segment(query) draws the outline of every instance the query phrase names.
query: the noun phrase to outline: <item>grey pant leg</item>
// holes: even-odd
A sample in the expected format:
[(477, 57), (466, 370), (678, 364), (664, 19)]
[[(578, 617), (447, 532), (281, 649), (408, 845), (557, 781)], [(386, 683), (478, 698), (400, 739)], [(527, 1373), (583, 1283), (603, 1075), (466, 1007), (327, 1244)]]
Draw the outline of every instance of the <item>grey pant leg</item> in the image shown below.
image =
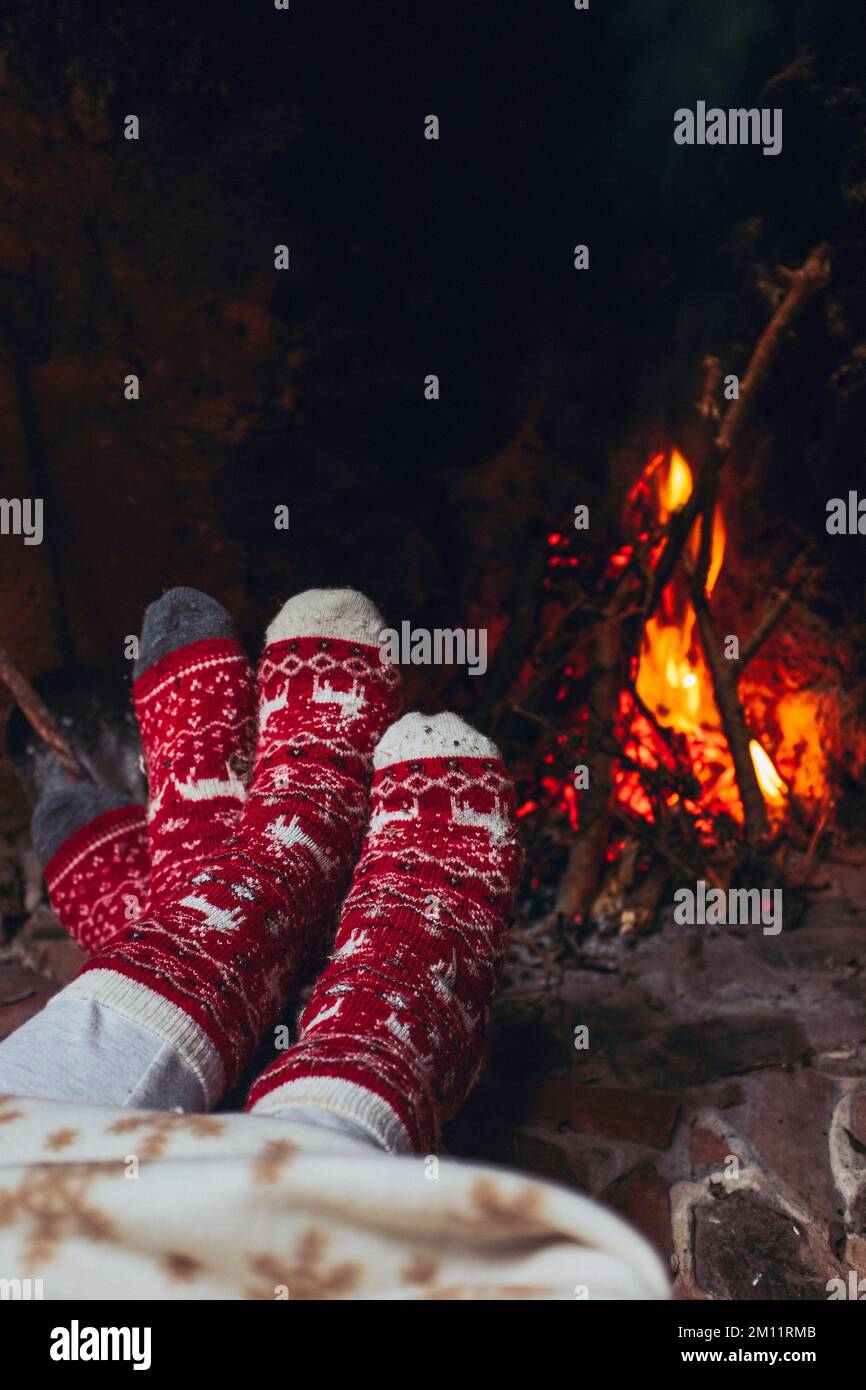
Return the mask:
[(0, 1093), (106, 1105), (197, 1112), (207, 1109), (200, 1081), (170, 1047), (152, 1033), (93, 1001), (64, 998), (62, 992), (49, 1005), (0, 1044)]
[[(207, 1108), (200, 1081), (171, 1048), (149, 1031), (93, 1001), (60, 996), (0, 1044), (0, 1094), (144, 1109), (201, 1112)], [(288, 1108), (283, 1117), (286, 1121), (342, 1134), (378, 1150), (378, 1146), (367, 1132), (346, 1119), (321, 1109), (300, 1107)]]

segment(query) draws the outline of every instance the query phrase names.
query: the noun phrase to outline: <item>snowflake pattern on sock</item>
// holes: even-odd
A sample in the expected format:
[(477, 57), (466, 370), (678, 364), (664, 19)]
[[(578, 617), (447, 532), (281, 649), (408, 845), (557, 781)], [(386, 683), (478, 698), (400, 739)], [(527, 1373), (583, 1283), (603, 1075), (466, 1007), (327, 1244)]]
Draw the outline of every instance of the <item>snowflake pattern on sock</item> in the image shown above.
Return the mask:
[[(158, 715), (159, 736), (152, 743), (161, 849), (174, 833), (187, 868), (182, 876), (168, 870), (144, 917), (129, 926), (85, 968), (66, 992), (94, 999), (159, 1033), (197, 1074), (211, 1103), (235, 1080), (243, 1064), (280, 1011), (323, 916), (335, 908), (345, 890), (366, 820), (373, 748), (399, 707), (400, 680), (397, 668), (381, 663), (376, 641), (383, 624), (372, 603), (349, 591), (314, 591), (290, 601), (270, 630), (259, 676), (259, 735), (252, 780), (234, 833), (226, 835), (213, 823), (192, 833), (183, 804), (190, 781), (186, 762), (160, 756), (167, 736)], [(205, 708), (195, 723), (195, 734), (213, 725)]]
[(89, 955), (94, 953), (143, 912), (147, 902), (150, 873), (149, 845), (144, 807), (130, 804), (101, 814), (74, 832), (55, 853), (45, 867), (44, 876), (52, 908), (64, 928)]
[(210, 638), (190, 643), (162, 657), (134, 683), (133, 701), (141, 735), (148, 780), (148, 827), (151, 849), (151, 892), (156, 898), (172, 890), (191, 876), (194, 864), (209, 857), (234, 831), (242, 810), (255, 741), (256, 686), (254, 672), (240, 644), (233, 638)]
[(278, 1114), (296, 1105), (319, 1105), (364, 1126), (386, 1148), (435, 1148), (443, 1123), (455, 1113), (479, 1075), (490, 1007), (504, 952), (509, 918), (521, 863), (512, 783), (495, 746), (454, 715), (408, 715), (383, 738), (376, 753), (370, 826), (341, 917), (333, 954), (301, 1017), (298, 1042), (268, 1068), (252, 1087), (249, 1104), (256, 1113)]
[(133, 697), (148, 775), (149, 799), (147, 814), (139, 805), (122, 806), (95, 817), (72, 834), (48, 862), (44, 875), (52, 907), (64, 928), (91, 955), (145, 911), (151, 891), (164, 893), (190, 875), (190, 865), (233, 831), (239, 818), (255, 740), (256, 689), (253, 670), (235, 639), (205, 639), (180, 647), (157, 662), (135, 682)]

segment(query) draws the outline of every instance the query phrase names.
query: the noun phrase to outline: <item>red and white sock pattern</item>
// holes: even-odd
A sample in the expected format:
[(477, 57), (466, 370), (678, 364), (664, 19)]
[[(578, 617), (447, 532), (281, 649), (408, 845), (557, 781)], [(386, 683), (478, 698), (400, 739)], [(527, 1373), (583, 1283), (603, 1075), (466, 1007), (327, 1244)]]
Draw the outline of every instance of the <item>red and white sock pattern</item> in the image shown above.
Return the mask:
[(91, 955), (144, 912), (151, 892), (165, 892), (189, 874), (190, 863), (232, 833), (241, 814), (245, 778), (249, 773), (255, 736), (255, 679), (248, 661), (235, 639), (212, 639), (189, 644), (162, 658), (136, 682), (133, 695), (148, 772), (149, 788), (148, 818), (140, 805), (125, 805), (95, 817), (69, 837), (46, 866), (45, 878), (51, 904), (63, 927)]
[(145, 910), (150, 873), (149, 845), (144, 808), (138, 805), (126, 805), (103, 813), (75, 831), (52, 857), (43, 872), (52, 908), (66, 931), (91, 955)]
[(248, 1107), (256, 1114), (287, 1114), (294, 1107), (327, 1109), (362, 1127), (387, 1150), (429, 1150), (437, 1145), (442, 1124), (455, 1113), (480, 1073), (489, 1010), (500, 968), (521, 863), (512, 784), (496, 747), (457, 716), (409, 714), (389, 730), (376, 749), (370, 828), (340, 920), (334, 952), (300, 1020), (299, 1041), (265, 1071), (252, 1088)]
[(133, 702), (141, 734), (148, 779), (148, 823), (151, 851), (151, 893), (156, 899), (188, 880), (195, 864), (219, 850), (235, 830), (240, 817), (255, 744), (255, 674), (238, 641), (232, 637), (196, 640), (162, 657), (134, 683)]
[[(161, 1036), (197, 1075), (210, 1105), (236, 1080), (241, 1068), (283, 1006), (312, 932), (344, 892), (365, 821), (373, 748), (398, 709), (400, 681), (398, 669), (380, 662), (377, 642), (384, 623), (372, 603), (353, 591), (319, 590), (291, 599), (271, 626), (260, 672), (259, 736), (254, 773), (236, 834), (221, 845), (219, 831), (203, 836), (195, 866), (182, 883), (153, 895), (147, 914), (116, 937), (63, 993), (95, 1000)], [(184, 857), (193, 849), (186, 819), (178, 830)], [(195, 728), (209, 723), (205, 708)], [(187, 770), (173, 763), (175, 778)]]

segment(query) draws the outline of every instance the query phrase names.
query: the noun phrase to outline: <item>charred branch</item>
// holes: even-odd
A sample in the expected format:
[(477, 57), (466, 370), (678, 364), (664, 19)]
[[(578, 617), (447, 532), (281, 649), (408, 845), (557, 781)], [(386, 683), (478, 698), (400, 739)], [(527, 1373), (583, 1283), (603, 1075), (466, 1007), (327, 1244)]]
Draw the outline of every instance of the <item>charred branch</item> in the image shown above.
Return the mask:
[(10, 657), (4, 646), (0, 645), (0, 678), (10, 691), (19, 707), (31, 726), (47, 743), (57, 758), (67, 776), (73, 780), (88, 780), (88, 774), (62, 733), (57, 723), (37, 692)]
[(584, 918), (594, 895), (608, 839), (614, 754), (610, 736), (622, 683), (622, 629), (619, 623), (610, 620), (599, 624), (595, 639), (595, 657), (589, 717), (588, 786), (581, 805), (581, 832), (571, 848), (565, 871), (560, 881), (554, 910), (568, 923)]
[[(651, 615), (663, 590), (671, 578), (696, 519), (706, 513), (718, 482), (718, 474), (741, 436), (763, 385), (794, 325), (811, 299), (830, 282), (830, 264), (828, 247), (823, 243), (812, 250), (798, 270), (788, 272), (786, 294), (761, 335), (740, 383), (738, 397), (730, 403), (712, 443), (698, 482), (687, 502), (670, 517), (666, 543), (655, 569), (645, 606), (646, 617)], [(702, 401), (706, 399), (706, 385)]]
[(711, 613), (704, 588), (698, 581), (697, 573), (684, 561), (705, 657), (712, 677), (714, 695), (734, 766), (743, 809), (747, 842), (754, 846), (767, 837), (769, 829), (764, 799), (759, 786), (750, 751), (750, 737), (739, 697), (736, 666), (725, 657), (720, 636)]

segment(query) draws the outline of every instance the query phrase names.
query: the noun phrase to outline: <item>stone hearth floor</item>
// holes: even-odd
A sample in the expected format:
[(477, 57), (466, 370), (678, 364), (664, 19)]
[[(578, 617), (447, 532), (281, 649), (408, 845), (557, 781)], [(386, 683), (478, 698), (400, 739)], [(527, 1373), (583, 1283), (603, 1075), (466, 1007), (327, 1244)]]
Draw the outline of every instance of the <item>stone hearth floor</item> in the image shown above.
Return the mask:
[[(866, 855), (860, 861), (826, 862), (816, 874), (821, 890), (800, 926), (768, 937), (757, 928), (677, 927), (668, 912), (655, 931), (632, 942), (589, 942), (584, 949), (588, 968), (567, 968), (549, 989), (512, 959), (495, 1011), (487, 1068), (478, 1089), (446, 1135), (448, 1152), (515, 1166), (580, 1189), (610, 1204), (640, 1228), (669, 1262), (679, 1298), (826, 1300), (829, 1280), (866, 1277), (866, 1047)], [(45, 909), (39, 909), (0, 957), (0, 1038), (17, 1028), (75, 973), (82, 958)], [(575, 1028), (588, 1028), (588, 1047), (575, 1049)]]

